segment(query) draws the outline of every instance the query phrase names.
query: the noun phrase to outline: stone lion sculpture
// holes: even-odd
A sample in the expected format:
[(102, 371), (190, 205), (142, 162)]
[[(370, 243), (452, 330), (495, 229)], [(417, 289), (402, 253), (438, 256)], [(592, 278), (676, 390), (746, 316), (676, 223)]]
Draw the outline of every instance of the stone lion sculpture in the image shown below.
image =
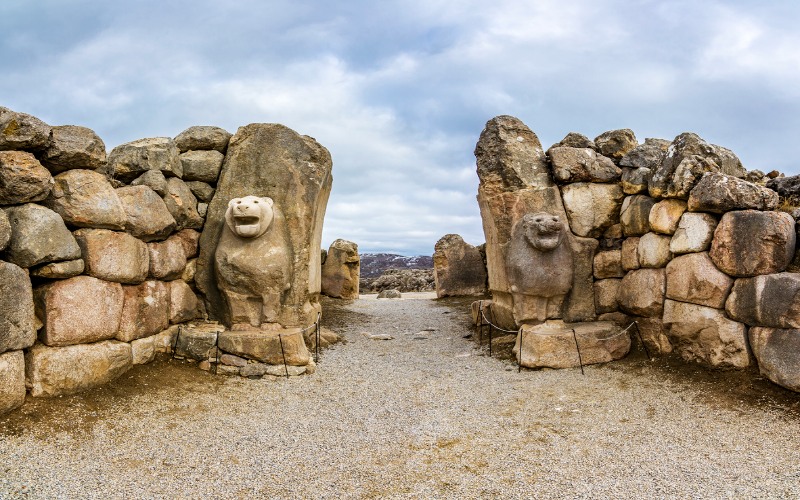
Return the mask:
[(229, 202), (225, 215), (225, 225), (215, 252), (215, 269), (217, 285), (227, 305), (228, 320), (232, 329), (244, 329), (256, 327), (270, 328), (279, 322), (283, 296), (291, 286), (292, 261), (290, 248), (282, 223), (282, 217), (276, 215), (276, 208), (272, 199), (267, 197), (248, 196), (233, 199)]
[(559, 216), (543, 212), (526, 214), (514, 225), (507, 260), (507, 273), (512, 295), (514, 319), (519, 324), (544, 322), (549, 318), (559, 317), (565, 296), (571, 290), (573, 279), (573, 254), (565, 224)]

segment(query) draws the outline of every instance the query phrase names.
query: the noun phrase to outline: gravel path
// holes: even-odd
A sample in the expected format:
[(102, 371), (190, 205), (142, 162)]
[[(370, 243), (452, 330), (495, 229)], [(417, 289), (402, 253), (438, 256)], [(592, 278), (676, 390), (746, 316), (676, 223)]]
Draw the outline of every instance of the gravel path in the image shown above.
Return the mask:
[[(273, 498), (427, 498), (682, 497), (727, 498), (800, 496), (800, 396), (775, 387), (752, 375), (710, 373), (661, 360), (650, 363), (638, 352), (619, 362), (585, 369), (518, 372), (512, 362), (490, 358), (472, 341), (461, 337), (471, 332), (464, 301), (402, 300), (361, 300), (342, 306), (326, 301), (326, 323), (348, 341), (324, 352), (315, 375), (283, 379), (251, 380), (210, 375), (180, 361), (163, 361), (133, 370), (111, 385), (83, 395), (28, 402), (22, 410), (0, 420), (0, 498), (268, 497)], [(372, 340), (362, 333), (393, 335), (394, 340)]]

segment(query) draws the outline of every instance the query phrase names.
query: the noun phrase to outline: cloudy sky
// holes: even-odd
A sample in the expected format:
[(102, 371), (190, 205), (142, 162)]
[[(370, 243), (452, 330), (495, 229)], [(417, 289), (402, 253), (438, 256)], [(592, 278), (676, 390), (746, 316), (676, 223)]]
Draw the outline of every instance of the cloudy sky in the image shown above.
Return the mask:
[(434, 244), (444, 233), (458, 233), (475, 245), (484, 241), (475, 196), (478, 184), (472, 151), (486, 121), (500, 113), (518, 116), (539, 135), (545, 149), (572, 130), (594, 137), (609, 129), (632, 128), (641, 142), (646, 137), (672, 138), (686, 130), (736, 151), (747, 168), (800, 174), (796, 146), (800, 141), (800, 1), (603, 0), (407, 0), (401, 1), (261, 0), (121, 1), (93, 0), (1, 0), (0, 5), (0, 105), (38, 116), (52, 125), (77, 124), (93, 128), (110, 148), (142, 137), (174, 136), (191, 125), (219, 125), (232, 132), (250, 122), (277, 122), (314, 137), (331, 151), (334, 162), (334, 186), (325, 221), (324, 245), (339, 237), (358, 242), (361, 251), (389, 251), (409, 255), (432, 254)]

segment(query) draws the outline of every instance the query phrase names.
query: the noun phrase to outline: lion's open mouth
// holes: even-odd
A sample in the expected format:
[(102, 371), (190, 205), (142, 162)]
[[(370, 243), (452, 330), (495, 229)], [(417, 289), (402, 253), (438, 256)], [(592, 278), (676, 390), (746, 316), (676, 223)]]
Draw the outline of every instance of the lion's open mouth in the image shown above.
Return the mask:
[(234, 215), (234, 219), (237, 235), (250, 237), (258, 234), (260, 226), (260, 217), (251, 215)]

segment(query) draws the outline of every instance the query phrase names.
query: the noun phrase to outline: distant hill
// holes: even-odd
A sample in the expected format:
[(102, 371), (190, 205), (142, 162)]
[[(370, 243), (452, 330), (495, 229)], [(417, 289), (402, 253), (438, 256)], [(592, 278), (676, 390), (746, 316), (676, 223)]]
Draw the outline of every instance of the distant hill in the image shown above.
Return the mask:
[(395, 254), (381, 253), (362, 253), (360, 256), (360, 274), (361, 278), (376, 278), (382, 275), (385, 271), (393, 269), (433, 269), (433, 260), (431, 256), (404, 256)]

